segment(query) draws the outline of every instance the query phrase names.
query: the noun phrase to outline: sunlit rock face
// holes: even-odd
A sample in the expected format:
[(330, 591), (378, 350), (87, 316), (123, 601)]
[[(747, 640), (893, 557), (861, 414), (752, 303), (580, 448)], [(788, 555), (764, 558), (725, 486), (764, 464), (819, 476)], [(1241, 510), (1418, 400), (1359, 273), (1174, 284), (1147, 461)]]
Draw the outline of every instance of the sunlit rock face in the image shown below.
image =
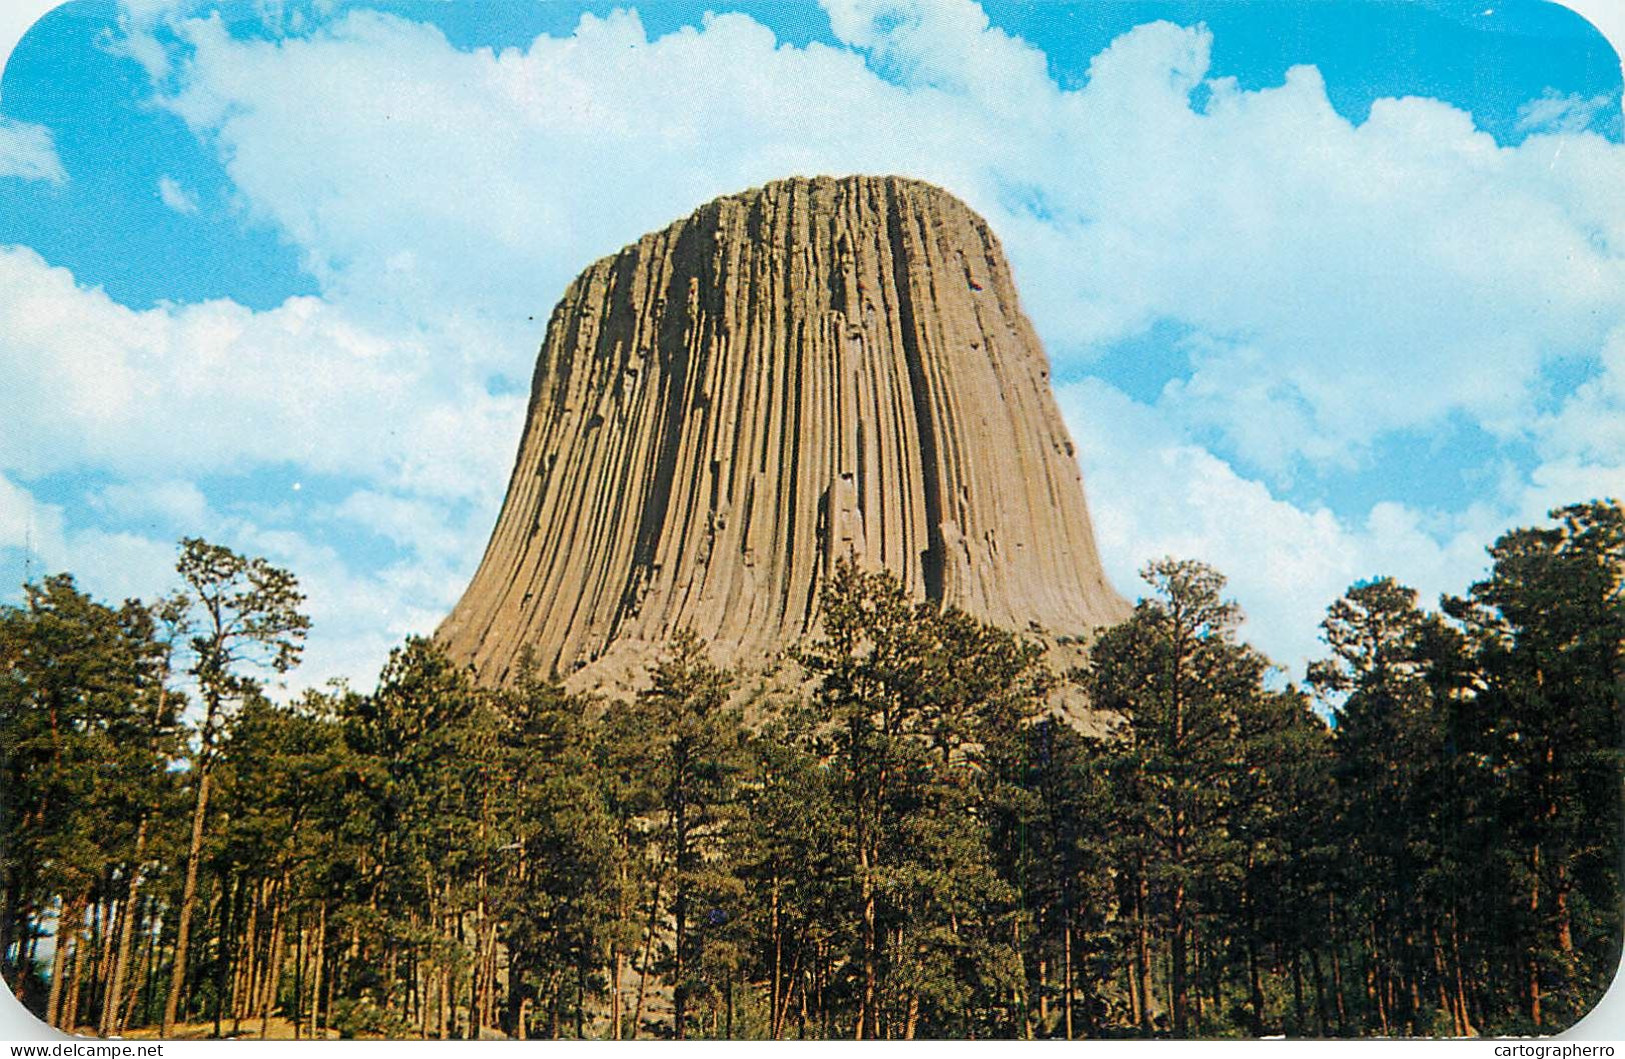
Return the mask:
[(1128, 611), (1101, 570), (1072, 443), (1053, 399), (1046, 357), (1022, 309), (998, 241), (981, 218), (940, 188), (900, 178), (790, 179), (717, 200), (589, 267), (570, 285), (551, 317), (535, 371), (527, 420), (507, 496), (482, 564), (437, 638), (490, 684), (511, 680), (523, 650), (576, 689), (631, 687), (671, 633), (688, 626), (710, 641), (718, 662), (766, 666), (818, 627), (821, 586), (841, 555), (893, 571), (912, 592), (1052, 644), (1068, 644)]

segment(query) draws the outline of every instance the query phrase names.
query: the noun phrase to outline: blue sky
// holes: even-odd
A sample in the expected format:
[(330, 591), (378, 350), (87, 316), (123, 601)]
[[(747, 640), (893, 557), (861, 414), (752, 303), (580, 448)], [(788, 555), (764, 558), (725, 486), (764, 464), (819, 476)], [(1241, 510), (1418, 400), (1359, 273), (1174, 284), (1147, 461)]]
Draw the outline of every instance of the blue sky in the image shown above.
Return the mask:
[(1106, 0), (1036, 3), (886, 0), (643, 4), (78, 0), (49, 13), (22, 38), (0, 80), (0, 418), (0, 586), (67, 568), (101, 596), (154, 595), (170, 584), (176, 538), (194, 533), (289, 564), (306, 584), (316, 625), (302, 683), (343, 675), (367, 686), (391, 644), (434, 627), (473, 572), (506, 486), (541, 328), (564, 284), (589, 262), (713, 197), (794, 173), (899, 172), (943, 184), (983, 213), (1001, 236), (1052, 362), (1111, 575), (1132, 596), (1140, 564), (1163, 553), (1205, 558), (1229, 574), (1253, 640), (1295, 674), (1318, 652), (1315, 627), (1328, 603), (1354, 580), (1390, 572), (1432, 596), (1467, 586), (1494, 534), (1563, 502), (1625, 493), (1625, 179), (1619, 59), (1602, 35), (1569, 9), (1533, 0)]

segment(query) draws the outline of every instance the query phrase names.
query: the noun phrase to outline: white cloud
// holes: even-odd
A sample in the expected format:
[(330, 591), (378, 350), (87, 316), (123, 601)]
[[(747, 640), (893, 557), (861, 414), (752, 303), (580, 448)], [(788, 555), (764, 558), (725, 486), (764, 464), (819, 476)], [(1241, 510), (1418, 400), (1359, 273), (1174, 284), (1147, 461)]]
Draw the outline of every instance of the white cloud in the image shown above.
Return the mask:
[(370, 688), (389, 650), (410, 634), (428, 634), (456, 601), (472, 569), (450, 569), (433, 557), (411, 559), (374, 573), (360, 572), (333, 540), (320, 540), (304, 526), (277, 530), (244, 520), (227, 531), (225, 543), (245, 553), (263, 555), (294, 572), (306, 597), (304, 608), (313, 623), (301, 667), (287, 679), (289, 688), (318, 687), (333, 679), (347, 678), (357, 688)]
[(8, 594), (26, 581), (61, 572), (73, 572), (80, 586), (102, 599), (116, 603), (126, 598), (154, 598), (167, 587), (166, 565), (172, 572), (174, 547), (129, 531), (114, 531), (74, 526), (60, 505), (41, 502), (27, 488), (0, 472), (0, 556)]
[[(392, 645), (409, 633), (428, 633), (451, 607), (475, 564), (509, 474), (524, 404), (522, 395), (492, 396), (467, 372), (461, 351), (418, 339), (385, 337), (347, 320), (343, 311), (317, 298), (295, 298), (263, 313), (226, 301), (131, 311), (25, 248), (0, 248), (0, 361), (9, 367), (0, 396), (0, 541), (8, 590), (31, 574), (70, 570), (100, 598), (155, 597), (174, 587), (175, 540), (195, 534), (287, 566), (300, 578), (315, 627), (309, 653), (291, 686), (312, 686), (345, 674), (365, 686)], [(362, 484), (336, 511), (300, 504), (268, 502), (262, 486), (233, 487), (238, 476), (270, 468), (289, 477), (320, 475), (334, 482)], [(20, 481), (90, 471), (115, 480), (83, 493), (83, 500), (116, 530), (77, 525), (60, 504), (39, 504)], [(354, 542), (357, 526), (400, 542), (403, 555), (385, 569), (369, 570)], [(230, 503), (214, 504), (195, 479), (206, 474)]]
[[(1079, 361), (1162, 318), (1194, 328), (1200, 351), (1193, 375), (1167, 394), (1169, 413), (1216, 428), (1243, 459), (1282, 474), (1295, 460), (1350, 464), (1380, 432), (1431, 426), (1458, 412), (1499, 435), (1527, 421), (1543, 360), (1592, 351), (1625, 314), (1625, 201), (1611, 192), (1625, 176), (1625, 150), (1591, 135), (1541, 135), (1505, 149), (1474, 128), (1469, 115), (1429, 99), (1380, 100), (1359, 127), (1336, 115), (1314, 68), (1296, 67), (1279, 87), (1250, 92), (1219, 79), (1202, 111), (1190, 98), (1209, 70), (1209, 34), (1160, 22), (1127, 33), (1092, 61), (1088, 85), (1064, 92), (1047, 76), (1042, 53), (990, 26), (975, 3), (829, 2), (835, 34), (868, 53), (780, 46), (761, 25), (732, 14), (651, 42), (634, 14), (583, 18), (575, 35), (500, 52), (456, 50), (433, 28), (357, 10), (308, 38), (239, 42), (217, 20), (182, 22), (190, 56), (170, 106), (216, 140), (249, 206), (294, 238), (332, 299), (388, 305), (426, 326), (451, 328), (494, 369), (513, 370), (515, 349), (530, 349), (529, 324), (581, 266), (713, 196), (793, 172), (897, 171), (934, 180), (961, 194), (1002, 233), (1038, 325), (1059, 360)], [(1298, 429), (1265, 433), (1257, 424), (1284, 417)]]
[[(467, 556), (483, 549), (484, 540), (470, 537), (467, 526), (452, 526), (445, 505), (368, 490), (360, 490), (351, 494), (331, 511), (332, 517), (365, 529), (409, 550), (422, 560), (461, 565)], [(475, 528), (482, 532), (485, 526)]]
[(56, 152), (50, 130), (41, 125), (23, 122), (0, 116), (0, 178), (9, 177), (62, 184), (66, 179), (66, 173)]
[(48, 565), (60, 563), (66, 554), (63, 512), (59, 507), (38, 503), (28, 490), (0, 473), (0, 549), (12, 549), (24, 553), (26, 563), (36, 558)]
[(105, 486), (94, 495), (93, 502), (105, 511), (120, 517), (178, 529), (195, 535), (204, 532), (212, 518), (207, 500), (199, 488), (191, 482), (178, 480), (128, 481)]
[[(904, 93), (871, 77), (856, 55), (826, 48), (776, 50), (771, 34), (743, 16), (718, 16), (701, 32), (683, 32), (650, 44), (634, 15), (587, 18), (571, 40), (541, 39), (528, 50), (458, 52), (433, 28), (357, 10), (313, 38), (251, 43), (234, 41), (215, 20), (182, 24), (193, 47), (173, 108), (221, 143), (229, 172), (249, 207), (292, 237), (330, 299), (368, 305), (372, 312), (443, 330), (489, 365), (512, 370), (535, 345), (537, 327), (566, 283), (586, 264), (714, 196), (849, 154), (851, 141), (882, 145), (899, 130), (852, 134), (848, 116), (908, 107)], [(895, 168), (902, 160), (887, 146), (871, 168)]]
[(1099, 545), (1114, 583), (1132, 597), (1144, 591), (1136, 572), (1148, 561), (1165, 556), (1196, 559), (1213, 565), (1229, 578), (1228, 590), (1248, 615), (1243, 634), (1298, 680), (1306, 662), (1325, 655), (1318, 628), (1328, 606), (1358, 580), (1392, 574), (1418, 589), (1425, 604), (1434, 605), (1442, 592), (1460, 593), (1486, 569), (1484, 548), (1506, 525), (1497, 511), (1476, 507), (1448, 516), (1431, 516), (1392, 502), (1379, 503), (1361, 520), (1344, 520), (1323, 507), (1307, 511), (1272, 495), (1264, 484), (1244, 478), (1224, 462), (1179, 435), (1162, 416), (1098, 379), (1061, 387), (1057, 397), (1081, 454)]
[(504, 487), (524, 402), (520, 396), (494, 397), (455, 370), (458, 352), (380, 335), (350, 322), (342, 311), (317, 298), (299, 297), (261, 313), (226, 300), (134, 311), (114, 302), (98, 289), (84, 289), (66, 270), (49, 266), (31, 250), (0, 248), (0, 359), (9, 365), (8, 385), (0, 393), (0, 415), (9, 425), (0, 442), (0, 469), (31, 475), (91, 467), (143, 478), (160, 466), (177, 473), (240, 472), (260, 464), (291, 463), (315, 473), (360, 477), (431, 496), (492, 502)]
[(991, 25), (982, 7), (971, 0), (826, 0), (824, 6), (837, 40), (865, 51), (887, 72), (909, 87), (937, 89), (974, 99), (978, 105), (1020, 122), (1029, 119), (1034, 98), (1054, 97), (1057, 91), (1049, 77), (1043, 52)]
[(1528, 518), (1565, 503), (1600, 496), (1625, 497), (1625, 326), (1613, 332), (1602, 349), (1597, 372), (1553, 413), (1540, 419), (1536, 427), (1537, 449), (1543, 458), (1526, 490), (1520, 514)]
[[(377, 571), (361, 571), (343, 549), (343, 534), (326, 538), (308, 523), (264, 511), (255, 516), (229, 515), (211, 507), (196, 486), (182, 481), (123, 483), (96, 490), (91, 503), (103, 513), (130, 519), (130, 527), (114, 530), (74, 525), (60, 505), (41, 503), (24, 487), (0, 473), (0, 570), (9, 591), (27, 579), (70, 570), (83, 590), (112, 603), (128, 598), (155, 599), (176, 589), (177, 540), (183, 535), (201, 536), (247, 554), (262, 556), (295, 572), (306, 598), (303, 608), (313, 622), (302, 665), (282, 682), (288, 689), (319, 687), (336, 678), (348, 678), (355, 687), (369, 687), (390, 649), (410, 634), (428, 634), (453, 605), (470, 573), (487, 524), (456, 526), (442, 508), (388, 494), (366, 493), (367, 501), (343, 505), (350, 517), (365, 518), (393, 509), (400, 515), (424, 512), (446, 538), (439, 547), (427, 547)], [(384, 517), (368, 529), (398, 532), (417, 542), (409, 523)]]
[(1588, 129), (1598, 115), (1612, 107), (1611, 100), (1602, 94), (1586, 100), (1577, 94), (1562, 94), (1548, 88), (1540, 98), (1526, 102), (1519, 108), (1517, 130), (1525, 132), (1551, 132), (1574, 133)]
[(192, 215), (198, 212), (199, 206), (196, 198), (166, 173), (157, 180), (157, 191), (160, 199), (165, 206), (178, 213), (185, 215)]

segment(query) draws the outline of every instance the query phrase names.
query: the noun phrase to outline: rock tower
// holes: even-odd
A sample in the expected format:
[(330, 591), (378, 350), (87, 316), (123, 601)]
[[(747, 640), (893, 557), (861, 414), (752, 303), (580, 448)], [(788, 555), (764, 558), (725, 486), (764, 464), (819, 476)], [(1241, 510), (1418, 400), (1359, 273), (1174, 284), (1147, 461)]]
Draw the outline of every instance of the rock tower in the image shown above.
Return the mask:
[(1063, 644), (1127, 613), (1099, 563), (1074, 450), (1051, 393), (1047, 360), (1022, 310), (998, 241), (981, 218), (947, 192), (911, 179), (855, 177), (787, 180), (719, 199), (589, 267), (569, 286), (549, 322), (534, 375), (526, 425), (504, 505), (482, 564), (436, 637), (492, 684), (510, 679), (523, 648), (575, 688), (629, 687), (674, 631), (687, 625), (709, 640), (718, 661), (765, 664), (817, 628), (822, 584), (840, 555), (895, 572), (917, 596), (945, 601), (995, 624)]

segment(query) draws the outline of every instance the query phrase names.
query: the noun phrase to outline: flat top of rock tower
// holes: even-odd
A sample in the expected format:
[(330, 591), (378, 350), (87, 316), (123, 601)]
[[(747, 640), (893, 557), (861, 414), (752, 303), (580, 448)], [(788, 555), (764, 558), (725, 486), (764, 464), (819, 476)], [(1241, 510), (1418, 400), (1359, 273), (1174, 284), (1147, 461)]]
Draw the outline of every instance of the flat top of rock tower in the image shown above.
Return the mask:
[[(850, 174), (845, 176), (820, 175), (809, 177), (795, 176), (777, 179), (755, 187), (717, 197), (693, 210), (687, 217), (700, 215), (729, 203), (749, 204), (759, 200), (774, 200), (789, 196), (810, 198), (814, 206), (832, 207), (851, 196), (867, 193), (893, 194), (917, 201), (930, 201), (939, 208), (946, 208), (965, 214), (983, 231), (990, 231), (986, 221), (957, 196), (939, 186), (917, 178), (897, 175)], [(680, 218), (673, 224), (681, 224), (686, 218)]]

